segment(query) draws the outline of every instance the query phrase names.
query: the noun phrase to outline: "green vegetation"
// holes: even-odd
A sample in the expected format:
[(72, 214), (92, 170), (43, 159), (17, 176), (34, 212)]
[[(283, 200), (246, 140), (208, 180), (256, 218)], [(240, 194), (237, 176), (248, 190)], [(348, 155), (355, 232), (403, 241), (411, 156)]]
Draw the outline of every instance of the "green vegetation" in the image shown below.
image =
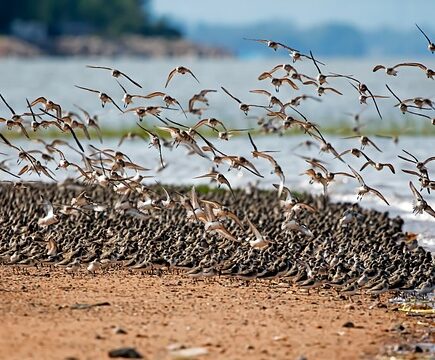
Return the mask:
[(67, 32), (69, 28), (80, 28), (87, 32), (100, 35), (114, 36), (131, 33), (146, 35), (159, 35), (171, 37), (177, 37), (181, 35), (177, 29), (173, 28), (163, 19), (152, 20), (148, 10), (149, 6), (149, 0), (36, 0), (22, 0), (18, 1), (0, 1), (0, 33), (8, 33), (12, 22), (16, 19), (39, 22), (47, 27), (49, 35), (59, 35)]
[[(369, 126), (365, 127), (360, 130), (363, 135), (370, 136), (376, 135), (391, 136), (423, 136), (428, 137), (435, 136), (435, 126), (430, 124), (430, 122), (421, 122), (417, 128), (411, 120), (407, 121), (399, 127), (395, 122), (383, 120), (382, 123), (377, 122), (375, 126)], [(324, 136), (329, 135), (343, 137), (355, 135), (355, 134), (349, 121), (341, 121), (328, 126), (319, 122), (319, 128)], [(105, 139), (118, 139), (130, 132), (141, 134), (147, 139), (147, 135), (136, 125), (120, 128), (107, 127), (101, 126), (102, 137)], [(28, 131), (30, 138), (45, 138), (49, 139), (56, 138), (71, 138), (70, 133), (63, 133), (56, 129), (53, 128), (49, 129), (41, 129), (36, 132)], [(170, 137), (168, 133), (156, 128), (151, 124), (145, 126), (162, 138), (169, 139)], [(200, 133), (212, 141), (217, 138), (217, 133), (211, 129), (201, 129)], [(24, 137), (24, 135), (14, 130), (9, 131), (5, 128), (3, 133), (6, 137), (11, 139)], [(294, 136), (304, 134), (301, 130), (294, 128), (285, 132), (282, 136)], [(92, 128), (88, 129), (92, 139), (98, 140), (96, 131)], [(255, 130), (250, 132), (255, 135), (274, 136), (279, 136), (276, 134), (266, 135), (258, 130)], [(84, 139), (84, 135), (82, 131), (78, 129), (75, 131), (79, 139)], [(246, 136), (246, 132), (242, 132), (233, 134), (233, 137)]]

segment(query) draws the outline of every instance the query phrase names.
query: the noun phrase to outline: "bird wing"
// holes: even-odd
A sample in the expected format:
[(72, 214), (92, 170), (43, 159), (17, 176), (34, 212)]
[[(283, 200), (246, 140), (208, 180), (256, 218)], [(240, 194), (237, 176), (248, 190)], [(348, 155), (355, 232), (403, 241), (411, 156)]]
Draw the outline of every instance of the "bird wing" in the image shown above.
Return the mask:
[(423, 70), (426, 71), (427, 69), (428, 68), (424, 65), (420, 63), (412, 62), (408, 63), (400, 63), (394, 66), (395, 68), (398, 67), (410, 66), (411, 67), (418, 67)]
[(326, 87), (325, 86), (324, 91), (330, 91), (335, 93), (339, 95), (343, 95), (341, 92), (331, 87)]
[(248, 131), (248, 135), (251, 145), (253, 146), (254, 150), (255, 151), (257, 152), (258, 150), (254, 142), (253, 141), (253, 140), (249, 132)]
[(385, 66), (383, 65), (378, 65), (374, 66), (374, 67), (372, 71), (375, 72), (381, 69), (385, 69)]
[(200, 83), (196, 76), (195, 76), (191, 70), (186, 68), (186, 71), (199, 83)]
[(280, 79), (284, 82), (288, 83), (293, 89), (298, 90), (299, 90), (299, 87), (291, 80), (287, 78), (282, 78), (284, 79)]
[(144, 96), (144, 98), (148, 98), (147, 99), (156, 97), (161, 96), (159, 97), (164, 97), (166, 94), (162, 92), (156, 91), (157, 92), (153, 92), (148, 94)]
[(113, 105), (122, 113), (124, 113), (124, 112), (117, 104), (109, 95), (108, 98)]
[(96, 93), (98, 93), (99, 95), (100, 91), (84, 87), (76, 85), (73, 85), (76, 87), (80, 89), (85, 90)]
[(271, 73), (267, 72), (263, 72), (263, 73), (259, 75), (258, 80), (263, 80), (269, 78), (273, 77), (272, 76)]
[(354, 174), (358, 181), (361, 185), (365, 186), (365, 183), (361, 175), (349, 165), (348, 166), (351, 170), (353, 174)]
[(423, 35), (427, 40), (429, 44), (431, 44), (431, 40), (430, 39), (420, 27), (416, 24), (415, 24), (418, 29)]
[(368, 186), (368, 190), (377, 196), (382, 200), (388, 205), (390, 205), (383, 195), (376, 189), (369, 187)]
[(121, 75), (127, 79), (132, 83), (138, 87), (141, 88), (143, 87), (138, 83), (135, 81), (130, 77), (126, 74), (122, 72), (120, 72)]
[(37, 104), (37, 103), (41, 103), (45, 104), (47, 103), (47, 99), (45, 97), (41, 96), (42, 97), (39, 97), (31, 102), (30, 105), (31, 107)]
[(242, 101), (237, 98), (234, 96), (227, 90), (223, 87), (221, 87), (224, 92), (240, 104), (242, 104)]
[(386, 166), (390, 169), (393, 174), (395, 174), (395, 170), (394, 166), (390, 163), (383, 163), (380, 165)]
[(362, 166), (359, 171), (363, 171), (368, 165), (372, 165), (374, 163), (370, 160), (366, 162), (362, 165)]
[(167, 87), (170, 81), (173, 77), (176, 74), (177, 70), (175, 67), (169, 74), (167, 80), (165, 84), (165, 88)]
[(251, 90), (248, 92), (252, 93), (263, 94), (269, 97), (273, 95), (272, 94), (266, 90), (258, 89), (254, 90)]
[(422, 196), (415, 187), (412, 182), (411, 180), (409, 183), (409, 186), (414, 196), (414, 198), (421, 201), (422, 200), (424, 200)]
[(253, 233), (256, 238), (256, 239), (261, 240), (263, 239), (263, 237), (259, 231), (253, 223), (247, 218), (246, 219), (247, 221), (250, 229), (252, 233)]
[(102, 69), (103, 69), (107, 70), (112, 71), (113, 69), (109, 67), (102, 66), (86, 65), (87, 68)]
[(0, 96), (2, 100), (11, 112), (13, 116), (14, 114), (15, 116), (15, 112), (11, 106), (7, 103), (5, 99), (2, 95), (1, 93)]

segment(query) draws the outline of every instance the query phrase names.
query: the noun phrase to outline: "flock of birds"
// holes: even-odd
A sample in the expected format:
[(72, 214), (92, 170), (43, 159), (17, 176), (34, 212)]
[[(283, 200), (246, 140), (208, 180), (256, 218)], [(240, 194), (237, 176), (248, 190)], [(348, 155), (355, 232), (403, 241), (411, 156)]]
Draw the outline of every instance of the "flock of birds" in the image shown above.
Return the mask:
[[(84, 137), (91, 141), (91, 134), (96, 134), (103, 143), (98, 117), (77, 106), (77, 111), (66, 111), (62, 105), (42, 96), (27, 102), (25, 113), (16, 113), (1, 93), (0, 98), (12, 115), (0, 119), (5, 125), (4, 130), (17, 128), (28, 139), (29, 149), (15, 143), (5, 130), (0, 135), (2, 144), (9, 152), (0, 164), (0, 171), (13, 178), (11, 188), (17, 191), (32, 185), (22, 180), (25, 175), (34, 173), (47, 180), (56, 181), (56, 170), (73, 169), (79, 176), (75, 179), (87, 186), (67, 204), (54, 204), (46, 197), (40, 198), (46, 212), (37, 221), (38, 226), (47, 231), (47, 256), (51, 257), (59, 254), (59, 243), (50, 234), (50, 228), (59, 223), (62, 217), (99, 215), (109, 211), (109, 205), (94, 200), (88, 195), (90, 187), (99, 187), (119, 196), (112, 210), (134, 219), (149, 221), (151, 213), (178, 208), (183, 209), (186, 221), (202, 225), (204, 237), (215, 235), (225, 244), (247, 244), (253, 251), (264, 252), (276, 245), (275, 241), (262, 233), (252, 219), (238, 217), (236, 205), (241, 201), (239, 192), (234, 190), (229, 180), (219, 169), (224, 166), (255, 178), (263, 177), (253, 162), (257, 159), (268, 163), (272, 174), (277, 176), (276, 191), (277, 203), (283, 216), (280, 230), (302, 239), (314, 241), (320, 233), (302, 221), (308, 216), (327, 211), (328, 186), (339, 177), (346, 177), (358, 182), (357, 200), (370, 193), (389, 205), (388, 199), (378, 190), (368, 185), (361, 174), (368, 167), (381, 171), (397, 172), (393, 164), (380, 162), (363, 151), (368, 146), (382, 152), (372, 139), (362, 134), (357, 115), (354, 138), (359, 140), (359, 147), (340, 152), (327, 140), (319, 125), (310, 121), (298, 108), (301, 102), (309, 100), (320, 102), (320, 96), (341, 96), (342, 92), (329, 83), (340, 77), (351, 84), (360, 103), (374, 107), (382, 120), (380, 101), (388, 96), (374, 94), (363, 80), (350, 75), (326, 72), (324, 63), (316, 59), (311, 51), (306, 54), (279, 42), (261, 39), (246, 39), (264, 44), (275, 51), (282, 49), (290, 54), (293, 63), (279, 64), (258, 76), (259, 81), (270, 81), (276, 94), (264, 89), (255, 89), (250, 92), (267, 97), (267, 104), (247, 104), (225, 87), (220, 88), (228, 98), (238, 104), (239, 109), (247, 116), (252, 108), (258, 108), (265, 113), (258, 120), (258, 129), (230, 129), (223, 120), (204, 116), (209, 106), (208, 96), (218, 90), (204, 89), (191, 97), (186, 108), (178, 100), (167, 93), (166, 89), (178, 76), (187, 75), (199, 84), (199, 80), (189, 68), (180, 65), (170, 72), (164, 85), (165, 90), (142, 94), (142, 86), (126, 73), (111, 67), (88, 65), (87, 68), (109, 72), (116, 80), (123, 94), (121, 107), (113, 97), (100, 89), (76, 85), (78, 89), (96, 95), (103, 106), (114, 106), (121, 114), (134, 113), (137, 117), (137, 131), (122, 136), (119, 143), (135, 138), (149, 138), (149, 147), (155, 149), (160, 165), (158, 171), (163, 170), (166, 165), (162, 150), (165, 146), (177, 152), (179, 148), (187, 148), (189, 155), (210, 160), (210, 170), (193, 178), (208, 178), (219, 186), (227, 187), (231, 196), (225, 198), (230, 205), (214, 200), (201, 199), (193, 187), (189, 194), (170, 190), (159, 183), (156, 188), (143, 183), (144, 179), (152, 177), (148, 169), (132, 161), (129, 156), (118, 149), (105, 148), (89, 143), (87, 150), (82, 143)], [(322, 202), (317, 206), (303, 201), (285, 185), (285, 171), (274, 157), (274, 151), (258, 150), (251, 132), (282, 133), (291, 128), (300, 129), (307, 138), (301, 146), (317, 146), (321, 152), (331, 154), (331, 159), (341, 164), (344, 170), (336, 172), (329, 171), (325, 162), (314, 158), (305, 158), (308, 167), (304, 172), (311, 184), (317, 183), (323, 186)], [(411, 168), (401, 169), (419, 182), (417, 187), (412, 179), (408, 185), (415, 199), (413, 209), (416, 214), (426, 213), (435, 218), (435, 211), (424, 198), (422, 190), (435, 190), (435, 182), (427, 165), (435, 160), (435, 156), (420, 160), (405, 148), (399, 158), (408, 163)], [(435, 126), (435, 105), (431, 99), (419, 97), (401, 100), (387, 84), (386, 89), (397, 101), (398, 111), (427, 119)], [(220, 150), (214, 139), (229, 141), (234, 133), (245, 134), (252, 147), (251, 160), (239, 154), (227, 154)], [(435, 72), (425, 65), (414, 61), (391, 66), (375, 65), (373, 72), (384, 70), (387, 75), (397, 76), (399, 68), (415, 67), (422, 70), (432, 81)], [(340, 215), (337, 226), (344, 230), (363, 221), (359, 206), (348, 206)], [(318, 96), (298, 95), (286, 103), (277, 97), (282, 86), (287, 86), (296, 91), (303, 87), (315, 86)], [(75, 142), (69, 142), (64, 139), (55, 139), (50, 142), (30, 135), (32, 130), (36, 135), (41, 128), (49, 128), (64, 133), (70, 133)], [(317, 75), (311, 76), (298, 72), (295, 62), (302, 60), (312, 62)], [(428, 280), (418, 284), (422, 294), (434, 289), (433, 271), (422, 277)], [(349, 155), (364, 159), (359, 171), (348, 165), (345, 158)], [(372, 292), (391, 289), (386, 279), (382, 278), (381, 283), (372, 284)], [(8, 165), (11, 153), (22, 166), (17, 173), (12, 172)], [(17, 264), (20, 260), (19, 251), (14, 251), (7, 262)], [(176, 113), (184, 114), (187, 123), (174, 121), (170, 116)], [(428, 50), (435, 53), (435, 45), (417, 25), (428, 42)], [(99, 260), (93, 258), (87, 269), (93, 271), (98, 268)], [(192, 125), (187, 124), (190, 116), (199, 116), (199, 121)], [(151, 99), (160, 99), (161, 105), (145, 104)], [(30, 145), (35, 142), (43, 146), (43, 150), (32, 149)], [(72, 162), (69, 154), (76, 154), (82, 162)], [(127, 85), (134, 86), (135, 92), (127, 90)], [(145, 105), (132, 107), (138, 101)], [(154, 128), (151, 121), (144, 120), (154, 118)]]

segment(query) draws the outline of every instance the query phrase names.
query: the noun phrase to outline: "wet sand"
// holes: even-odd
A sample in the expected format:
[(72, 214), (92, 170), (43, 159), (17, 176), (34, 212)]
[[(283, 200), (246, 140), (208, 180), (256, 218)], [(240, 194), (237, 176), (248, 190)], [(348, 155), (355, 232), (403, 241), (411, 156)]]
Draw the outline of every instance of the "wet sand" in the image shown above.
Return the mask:
[[(384, 353), (388, 345), (411, 343), (427, 338), (431, 319), (409, 317), (395, 310), (395, 306), (388, 303), (386, 295), (379, 300), (369, 296), (354, 296), (352, 300), (340, 298), (333, 290), (301, 290), (278, 281), (256, 280), (250, 282), (218, 277), (194, 279), (182, 274), (169, 274), (151, 275), (124, 269), (100, 271), (94, 275), (86, 273), (84, 269), (73, 275), (52, 266), (46, 265), (40, 269), (5, 266), (0, 266), (0, 359), (106, 359), (110, 350), (126, 346), (134, 347), (147, 359), (173, 359), (167, 346), (205, 347), (209, 354), (199, 358), (220, 359), (297, 359), (303, 355), (308, 359), (373, 359)], [(73, 309), (74, 304), (93, 304), (102, 302), (111, 304), (84, 309)], [(125, 330), (126, 334), (115, 334), (115, 327)], [(343, 327), (350, 321), (354, 327)], [(397, 327), (401, 324), (405, 327), (401, 332)]]

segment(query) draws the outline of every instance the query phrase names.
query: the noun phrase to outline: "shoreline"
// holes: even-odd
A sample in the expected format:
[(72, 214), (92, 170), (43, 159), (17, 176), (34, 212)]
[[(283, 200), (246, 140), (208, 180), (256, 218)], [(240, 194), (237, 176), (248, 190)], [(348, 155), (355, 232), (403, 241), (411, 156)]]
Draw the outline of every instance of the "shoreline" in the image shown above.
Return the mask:
[(222, 48), (209, 46), (183, 39), (170, 39), (159, 37), (148, 37), (137, 35), (126, 35), (115, 38), (108, 38), (97, 36), (67, 36), (65, 35), (46, 39), (43, 43), (30, 42), (13, 36), (0, 36), (0, 58), (5, 57), (15, 57), (32, 58), (48, 56), (57, 57), (70, 57), (87, 56), (110, 57), (125, 56), (150, 58), (181, 57), (216, 58), (219, 59), (233, 57), (232, 53)]

